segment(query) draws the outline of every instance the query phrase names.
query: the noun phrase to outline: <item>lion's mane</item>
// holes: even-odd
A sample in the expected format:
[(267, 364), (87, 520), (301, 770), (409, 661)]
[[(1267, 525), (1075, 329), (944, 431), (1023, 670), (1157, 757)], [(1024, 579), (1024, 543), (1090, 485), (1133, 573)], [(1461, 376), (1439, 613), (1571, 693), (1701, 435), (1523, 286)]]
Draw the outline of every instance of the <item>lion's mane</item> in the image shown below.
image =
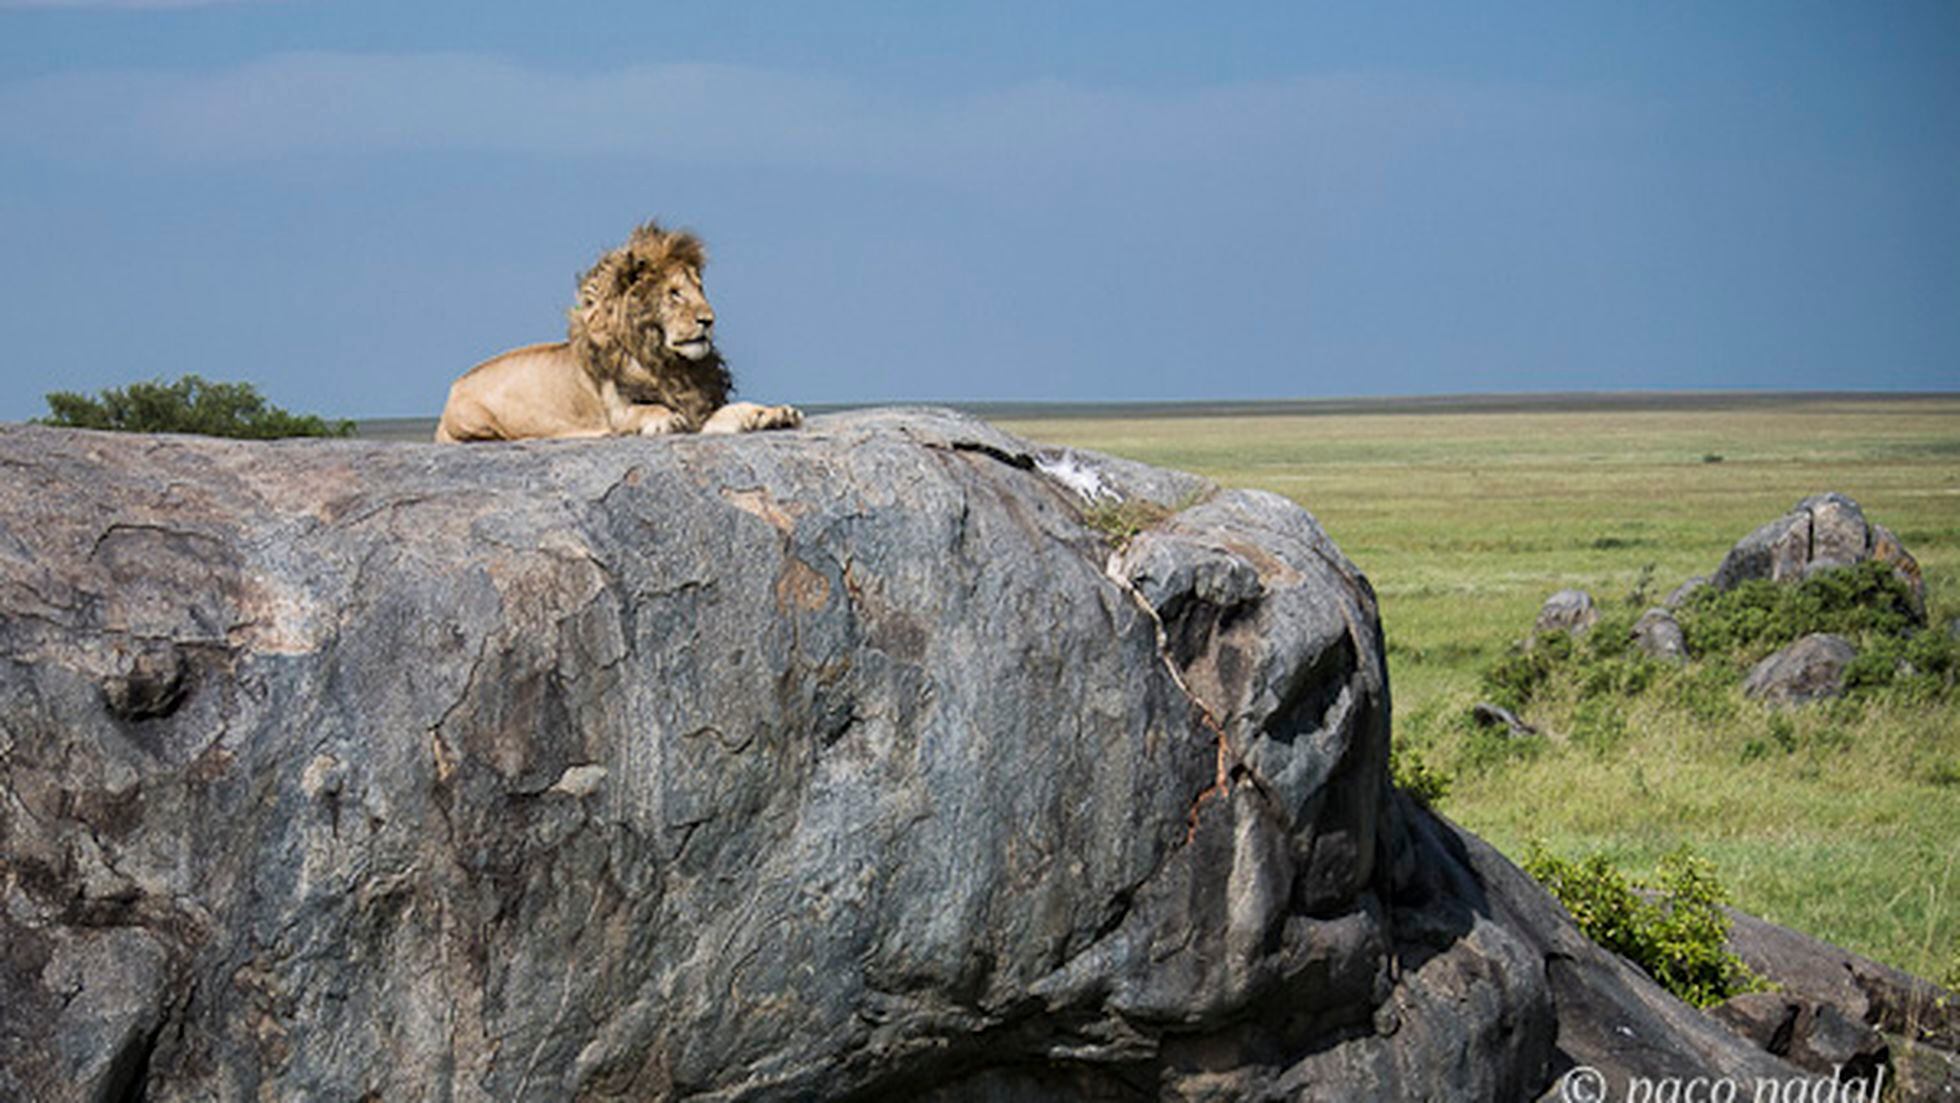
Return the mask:
[(658, 277), (675, 267), (706, 268), (706, 248), (692, 232), (666, 230), (652, 220), (635, 229), (625, 244), (604, 254), (580, 279), (577, 304), (569, 311), (568, 341), (579, 364), (597, 383), (611, 378), (638, 403), (658, 403), (686, 417), (690, 427), (698, 429), (714, 411), (726, 404), (733, 378), (717, 349), (699, 360), (690, 360), (667, 348), (651, 305), (627, 294), (637, 281), (651, 274)]

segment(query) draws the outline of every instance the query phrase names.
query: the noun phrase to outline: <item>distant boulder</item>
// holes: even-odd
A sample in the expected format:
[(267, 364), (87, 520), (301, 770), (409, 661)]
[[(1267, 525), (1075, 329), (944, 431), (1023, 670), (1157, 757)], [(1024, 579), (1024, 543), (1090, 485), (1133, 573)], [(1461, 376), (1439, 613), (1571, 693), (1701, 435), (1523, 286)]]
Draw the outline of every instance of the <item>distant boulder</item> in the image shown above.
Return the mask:
[(1911, 594), (1915, 613), (1923, 622), (1925, 606), (1925, 584), (1917, 563), (1891, 531), (1868, 521), (1856, 501), (1833, 491), (1803, 499), (1789, 513), (1756, 529), (1730, 549), (1710, 582), (1725, 591), (1753, 578), (1792, 583), (1820, 570), (1850, 566), (1870, 559), (1889, 564)]
[(1771, 703), (1800, 703), (1819, 698), (1837, 696), (1843, 692), (1845, 670), (1858, 653), (1853, 644), (1842, 636), (1815, 632), (1766, 657), (1754, 666), (1745, 679), (1743, 688), (1747, 696)]
[(1684, 632), (1671, 612), (1664, 608), (1650, 608), (1640, 617), (1631, 630), (1631, 639), (1637, 649), (1652, 658), (1671, 663), (1685, 663), (1689, 658)]
[(1553, 594), (1543, 605), (1534, 626), (1534, 634), (1545, 634), (1562, 631), (1574, 636), (1583, 635), (1598, 621), (1599, 614), (1593, 599), (1585, 590), (1565, 589)]

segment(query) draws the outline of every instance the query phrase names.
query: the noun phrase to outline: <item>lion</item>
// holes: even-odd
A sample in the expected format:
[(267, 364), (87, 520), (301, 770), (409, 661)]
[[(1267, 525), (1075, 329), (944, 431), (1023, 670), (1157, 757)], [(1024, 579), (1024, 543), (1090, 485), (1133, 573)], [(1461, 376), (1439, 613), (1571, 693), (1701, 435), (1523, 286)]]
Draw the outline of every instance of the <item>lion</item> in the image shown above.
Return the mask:
[(453, 383), (434, 439), (445, 442), (650, 435), (681, 432), (728, 433), (801, 426), (803, 415), (793, 407), (727, 402), (733, 380), (711, 337), (715, 316), (701, 281), (707, 253), (697, 236), (649, 222), (635, 229), (624, 245), (606, 253), (580, 278), (577, 303), (569, 313), (568, 340), (513, 349), (480, 363)]

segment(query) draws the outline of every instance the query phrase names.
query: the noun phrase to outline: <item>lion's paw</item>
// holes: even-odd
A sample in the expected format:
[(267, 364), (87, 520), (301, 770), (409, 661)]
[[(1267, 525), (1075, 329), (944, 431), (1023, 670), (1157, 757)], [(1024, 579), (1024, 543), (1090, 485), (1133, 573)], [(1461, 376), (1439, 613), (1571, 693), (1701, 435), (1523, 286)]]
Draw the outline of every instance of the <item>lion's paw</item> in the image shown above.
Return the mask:
[(763, 406), (753, 403), (741, 402), (726, 405), (717, 410), (701, 429), (706, 434), (739, 433), (770, 429), (795, 428), (803, 423), (803, 413), (790, 406)]
[(796, 407), (786, 405), (760, 407), (752, 413), (745, 428), (752, 430), (785, 429), (802, 427), (804, 416)]
[(685, 432), (689, 428), (686, 418), (677, 412), (663, 411), (658, 414), (650, 414), (644, 418), (637, 435), (648, 436), (664, 435)]

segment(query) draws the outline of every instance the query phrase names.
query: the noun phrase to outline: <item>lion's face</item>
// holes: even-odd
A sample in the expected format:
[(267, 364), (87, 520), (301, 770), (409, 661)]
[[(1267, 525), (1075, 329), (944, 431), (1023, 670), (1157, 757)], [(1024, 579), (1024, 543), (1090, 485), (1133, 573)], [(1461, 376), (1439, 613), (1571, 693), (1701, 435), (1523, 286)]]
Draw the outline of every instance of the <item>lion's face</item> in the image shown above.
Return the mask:
[(689, 267), (674, 267), (663, 273), (652, 273), (637, 281), (632, 294), (643, 301), (642, 315), (651, 315), (659, 332), (658, 340), (669, 353), (697, 362), (713, 352), (711, 331), (716, 316), (706, 297), (699, 269)]

